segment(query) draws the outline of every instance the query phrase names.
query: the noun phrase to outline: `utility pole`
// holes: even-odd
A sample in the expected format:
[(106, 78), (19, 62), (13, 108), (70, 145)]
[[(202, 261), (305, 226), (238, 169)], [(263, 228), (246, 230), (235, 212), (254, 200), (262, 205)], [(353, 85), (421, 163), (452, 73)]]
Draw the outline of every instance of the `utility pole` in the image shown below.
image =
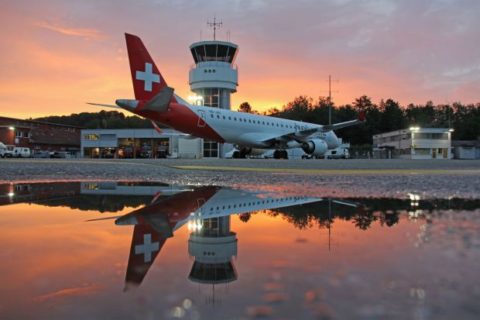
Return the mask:
[(222, 22), (221, 21), (219, 22), (216, 21), (216, 17), (214, 16), (213, 22), (208, 22), (207, 20), (207, 24), (208, 26), (213, 28), (213, 32), (214, 40), (216, 40), (216, 30), (222, 26)]
[(330, 197), (329, 200), (329, 207), (328, 214), (329, 212), (328, 223), (328, 248), (330, 252), (331, 250), (331, 220), (332, 202)]
[[(331, 75), (329, 75), (328, 82), (329, 83), (328, 96), (329, 105), (328, 124), (331, 125), (332, 123), (331, 114), (332, 116), (332, 79)], [(338, 80), (336, 80), (334, 81), (338, 83)], [(337, 93), (338, 93), (338, 91), (334, 91)]]

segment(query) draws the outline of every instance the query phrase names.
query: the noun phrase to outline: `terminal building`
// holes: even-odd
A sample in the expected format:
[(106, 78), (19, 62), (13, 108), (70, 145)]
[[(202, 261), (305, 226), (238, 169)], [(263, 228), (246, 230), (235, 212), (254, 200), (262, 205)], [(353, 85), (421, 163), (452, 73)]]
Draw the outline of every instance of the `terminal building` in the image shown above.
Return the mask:
[(454, 129), (442, 128), (428, 128), (412, 127), (408, 129), (405, 129), (379, 134), (373, 136), (373, 144), (374, 152), (381, 153), (387, 158), (420, 159), (452, 159), (452, 145), (451, 134)]

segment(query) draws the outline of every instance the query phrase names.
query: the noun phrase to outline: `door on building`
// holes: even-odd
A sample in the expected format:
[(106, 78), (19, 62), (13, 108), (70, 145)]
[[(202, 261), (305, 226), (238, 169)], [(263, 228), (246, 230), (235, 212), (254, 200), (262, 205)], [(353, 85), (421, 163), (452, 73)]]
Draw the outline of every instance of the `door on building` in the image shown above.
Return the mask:
[(448, 148), (443, 148), (442, 150), (441, 148), (443, 157), (445, 159), (449, 158), (448, 157)]
[(203, 157), (208, 158), (217, 158), (218, 156), (218, 143), (210, 140), (204, 140), (203, 145)]

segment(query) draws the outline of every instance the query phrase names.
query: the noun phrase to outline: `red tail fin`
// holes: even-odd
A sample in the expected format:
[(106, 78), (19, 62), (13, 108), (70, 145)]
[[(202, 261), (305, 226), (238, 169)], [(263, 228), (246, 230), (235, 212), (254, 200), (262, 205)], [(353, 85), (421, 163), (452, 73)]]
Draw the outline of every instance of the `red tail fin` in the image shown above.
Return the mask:
[(167, 85), (150, 55), (139, 37), (129, 34), (125, 34), (132, 78), (135, 96), (136, 100), (145, 100), (147, 101), (154, 97), (161, 89)]
[(362, 112), (361, 110), (358, 116), (358, 120), (363, 122), (364, 121), (366, 120), (366, 116), (365, 111), (362, 110)]

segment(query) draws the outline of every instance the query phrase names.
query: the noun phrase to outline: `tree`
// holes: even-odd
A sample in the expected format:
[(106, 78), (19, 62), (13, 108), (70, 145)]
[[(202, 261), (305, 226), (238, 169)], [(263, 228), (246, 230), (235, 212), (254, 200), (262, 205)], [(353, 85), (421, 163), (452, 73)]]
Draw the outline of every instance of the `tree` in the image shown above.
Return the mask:
[(399, 104), (395, 101), (391, 99), (387, 99), (384, 103), (383, 99), (380, 104), (381, 120), (380, 124), (381, 124), (379, 128), (381, 132), (393, 131), (405, 128), (405, 120), (404, 113)]
[(365, 95), (364, 95), (354, 100), (353, 104), (354, 108), (359, 112), (362, 111), (366, 112), (370, 110), (375, 107), (371, 100), (372, 99)]
[(242, 102), (244, 103), (241, 103), (238, 109), (239, 112), (252, 113), (252, 109), (251, 105), (247, 102)]
[(312, 122), (311, 117), (309, 113), (313, 108), (312, 102), (312, 98), (305, 96), (297, 96), (294, 100), (283, 107), (282, 117), (294, 120), (303, 121), (307, 121)]

